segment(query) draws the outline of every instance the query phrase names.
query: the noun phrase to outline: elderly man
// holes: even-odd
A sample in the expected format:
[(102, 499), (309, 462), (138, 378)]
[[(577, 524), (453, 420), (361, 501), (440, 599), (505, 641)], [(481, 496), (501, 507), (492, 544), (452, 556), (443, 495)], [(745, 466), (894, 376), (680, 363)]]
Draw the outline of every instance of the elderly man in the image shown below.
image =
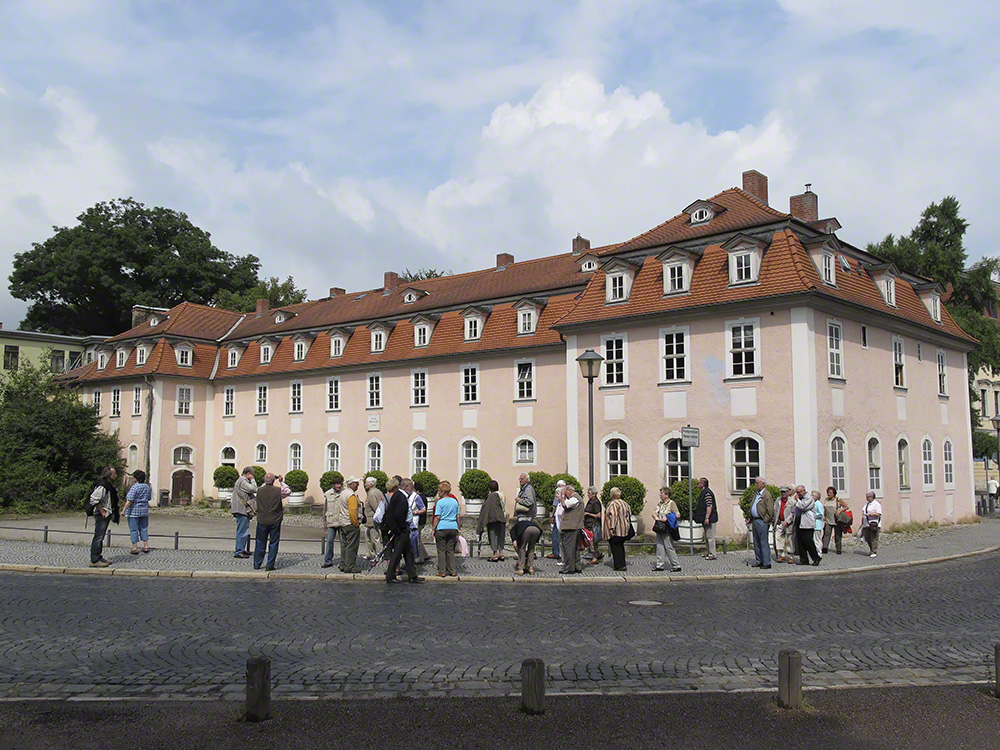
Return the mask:
[(559, 573), (564, 574), (576, 574), (584, 572), (578, 549), (579, 536), (584, 525), (584, 518), (585, 506), (572, 485), (564, 485), (561, 500), (562, 515), (560, 525), (563, 566)]
[(231, 500), (231, 512), (237, 524), (234, 558), (246, 559), (251, 556), (248, 551), (249, 545), (249, 528), (250, 520), (254, 513), (253, 503), (258, 489), (255, 479), (253, 468), (248, 466), (244, 468), (241, 475), (234, 484)]
[(819, 493), (815, 491), (816, 498), (807, 493), (804, 485), (797, 485), (795, 499), (795, 506), (800, 512), (797, 531), (797, 547), (801, 565), (806, 565), (810, 563), (815, 566), (819, 566), (821, 558), (815, 546), (816, 503)]
[(256, 542), (253, 559), (253, 568), (259, 570), (264, 560), (265, 546), (267, 550), (267, 562), (265, 570), (274, 571), (280, 538), (280, 528), (283, 517), (283, 506), (280, 486), (275, 486), (275, 474), (267, 473), (264, 479), (264, 485), (258, 489), (256, 496), (257, 512)]
[(533, 520), (537, 513), (537, 504), (535, 491), (533, 486), (527, 473), (522, 473), (519, 477), (519, 483), (520, 487), (515, 502), (514, 514), (517, 519)]
[(794, 565), (795, 559), (794, 542), (795, 538), (794, 515), (794, 502), (791, 496), (793, 490), (788, 486), (781, 486), (780, 491), (780, 499), (775, 502), (774, 517), (774, 543), (775, 561), (779, 563), (789, 562)]
[(360, 540), (360, 522), (359, 509), (362, 502), (358, 494), (359, 480), (351, 475), (346, 482), (347, 488), (342, 490), (339, 494), (337, 505), (338, 516), (337, 521), (341, 537), (341, 560), (339, 568), (343, 573), (358, 573), (362, 572), (356, 563)]
[[(340, 527), (340, 519), (339, 506), (340, 498), (344, 491), (342, 478), (338, 478), (331, 487), (324, 495), (324, 528), (327, 534), (325, 555), (321, 568), (332, 568), (335, 542), (339, 535)], [(343, 566), (344, 551), (342, 542), (341, 549), (341, 569)]]
[(749, 514), (746, 519), (752, 533), (755, 562), (752, 567), (759, 567), (763, 569), (771, 569), (770, 547), (768, 541), (768, 531), (774, 519), (774, 502), (767, 488), (763, 477), (756, 477), (756, 492), (750, 506)]
[(382, 523), (388, 534), (388, 540), (392, 547), (392, 552), (386, 571), (386, 584), (393, 584), (398, 582), (396, 571), (402, 559), (404, 561), (407, 578), (410, 583), (424, 583), (424, 578), (417, 576), (409, 535), (407, 519), (409, 508), (408, 495), (400, 489), (400, 480), (393, 476), (386, 484), (388, 500)]
[(716, 500), (713, 492), (709, 487), (709, 481), (706, 477), (702, 477), (697, 480), (699, 493), (694, 512), (694, 521), (704, 527), (706, 543), (706, 553), (703, 557), (708, 560), (716, 560), (716, 529), (718, 521), (718, 512)]
[(383, 493), (376, 487), (376, 477), (368, 476), (364, 483), (366, 494), (365, 504), (367, 553), (370, 559), (374, 559), (382, 549), (382, 537), (381, 524), (375, 522), (374, 517), (378, 508), (384, 497)]

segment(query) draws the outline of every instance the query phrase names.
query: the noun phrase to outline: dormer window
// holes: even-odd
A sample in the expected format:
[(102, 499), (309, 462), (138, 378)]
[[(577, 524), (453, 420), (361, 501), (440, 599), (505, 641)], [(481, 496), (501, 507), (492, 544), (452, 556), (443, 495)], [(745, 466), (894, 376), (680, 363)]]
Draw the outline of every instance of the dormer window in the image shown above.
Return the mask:
[(882, 289), (884, 298), (886, 303), (891, 306), (895, 306), (895, 281), (894, 277), (887, 275), (883, 280)]
[(271, 343), (263, 343), (260, 347), (260, 363), (265, 365), (270, 363), (273, 355), (273, 349)]
[(592, 260), (586, 260), (582, 265), (582, 271), (587, 273), (595, 271), (597, 267), (596, 261)]
[(626, 279), (624, 273), (616, 273), (608, 276), (607, 301), (612, 302), (624, 301), (626, 298)]
[(277, 313), (274, 318), (275, 325), (276, 324), (280, 324), (284, 322), (286, 318), (284, 314), (282, 313)]
[(475, 316), (465, 318), (465, 341), (477, 340), (481, 337), (481, 319)]
[(932, 319), (936, 322), (941, 322), (941, 307), (940, 296), (935, 294), (931, 296), (930, 310)]
[(97, 357), (98, 367), (99, 371), (105, 369), (107, 365), (107, 354), (103, 352), (99, 352)]
[(695, 210), (691, 215), (691, 225), (706, 223), (711, 220), (712, 216), (711, 210), (705, 207), (702, 207)]
[(302, 361), (305, 359), (307, 351), (307, 344), (303, 341), (296, 341), (294, 344), (294, 361)]
[(824, 283), (831, 285), (836, 285), (836, 266), (834, 253), (828, 252), (824, 252), (822, 255), (822, 265), (823, 279)]
[(230, 369), (236, 368), (239, 362), (239, 350), (231, 347), (228, 351), (228, 359), (227, 364)]
[(403, 301), (407, 304), (414, 303), (417, 299), (417, 295), (413, 292), (407, 292), (404, 296)]
[(380, 352), (384, 351), (385, 345), (385, 332), (382, 330), (373, 330), (371, 333), (371, 352)]
[(752, 254), (749, 252), (734, 253), (731, 257), (731, 283), (736, 284), (749, 282), (753, 281), (752, 263)]
[(182, 367), (191, 367), (192, 359), (192, 351), (190, 347), (186, 346), (181, 346), (176, 349), (176, 356), (177, 364)]
[(731, 286), (758, 282), (761, 260), (764, 244), (755, 238), (744, 235), (739, 235), (724, 243), (722, 247), (729, 252), (729, 273)]
[(419, 324), (414, 327), (414, 347), (425, 347), (429, 344), (430, 332), (430, 326), (426, 324)]
[(140, 366), (146, 363), (147, 356), (147, 352), (146, 347), (142, 346), (138, 346), (136, 350), (136, 364)]
[(664, 265), (664, 294), (674, 294), (687, 291), (689, 286), (688, 281), (689, 272), (687, 262), (677, 262)]
[(120, 349), (116, 351), (116, 368), (123, 368), (127, 361), (128, 355), (126, 350)]
[(159, 320), (156, 316), (152, 316), (149, 320), (149, 323), (151, 327), (155, 327), (159, 324)]
[(519, 311), (518, 321), (519, 319), (518, 330), (518, 334), (530, 334), (535, 332), (535, 310), (531, 309), (523, 309)]
[(331, 357), (341, 357), (344, 350), (344, 337), (340, 335), (331, 336)]

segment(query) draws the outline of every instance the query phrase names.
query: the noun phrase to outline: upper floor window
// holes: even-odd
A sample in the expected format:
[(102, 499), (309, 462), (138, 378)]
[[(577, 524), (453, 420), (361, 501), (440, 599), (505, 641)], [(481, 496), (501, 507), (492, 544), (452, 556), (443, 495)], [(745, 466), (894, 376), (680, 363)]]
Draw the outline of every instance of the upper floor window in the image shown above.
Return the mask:
[(428, 402), (427, 395), (427, 370), (414, 370), (411, 374), (411, 406), (426, 406)]
[[(11, 347), (5, 346), (5, 358), (4, 365), (5, 369), (16, 370), (18, 365), (18, 354), (17, 347)], [(98, 367), (99, 371), (105, 369), (107, 365), (107, 356), (105, 352), (100, 352), (97, 357)], [(12, 356), (9, 350), (13, 350)]]
[(112, 389), (111, 396), (111, 401), (110, 416), (115, 417), (119, 417), (121, 413), (121, 389), (116, 387)]
[(862, 348), (867, 349), (868, 347), (868, 327), (865, 325), (861, 325), (861, 342)]
[[(51, 352), (50, 363), (50, 370), (55, 373), (63, 372), (66, 368), (66, 355), (67, 353), (61, 350), (55, 350)], [(72, 352), (69, 353), (72, 357)]]
[(257, 408), (256, 414), (260, 415), (264, 415), (268, 413), (269, 399), (269, 391), (268, 384), (257, 384), (257, 396), (256, 400)]
[(188, 347), (179, 347), (176, 351), (177, 364), (182, 367), (190, 367), (192, 362), (192, 350)]
[(892, 341), (893, 347), (894, 385), (901, 388), (905, 388), (905, 373), (904, 368), (905, 364), (904, 345), (903, 339), (899, 337), (893, 337)]
[(381, 393), (381, 373), (370, 373), (367, 377), (368, 408), (381, 408), (382, 404)]
[(123, 368), (127, 361), (128, 355), (126, 351), (122, 349), (116, 350), (116, 368)]
[(342, 336), (338, 335), (331, 337), (331, 357), (338, 357), (342, 356), (344, 348), (344, 340)]
[(145, 346), (139, 346), (136, 350), (136, 364), (140, 366), (145, 364), (147, 359), (147, 350)]
[(947, 395), (947, 380), (946, 357), (946, 352), (943, 350), (937, 350), (937, 357), (938, 385), (938, 395)]
[(177, 394), (176, 415), (190, 416), (192, 414), (193, 388), (190, 386), (177, 386)]
[(184, 446), (179, 446), (173, 450), (173, 463), (176, 465), (190, 465), (192, 462), (192, 455), (193, 453), (192, 448)]
[(92, 404), (99, 414), (101, 411), (102, 391), (99, 389), (95, 389), (92, 394)]
[(676, 329), (668, 329), (661, 332), (663, 365), (661, 376), (663, 382), (682, 381), (688, 379), (688, 370), (686, 363), (688, 354), (687, 341), (687, 328), (678, 328)]
[(133, 387), (133, 408), (132, 412), (133, 416), (141, 416), (142, 392), (142, 387), (138, 385)]
[(626, 299), (626, 278), (624, 273), (609, 274), (608, 281), (608, 287), (607, 302), (613, 302), (622, 301)]
[(517, 399), (530, 399), (534, 398), (533, 382), (533, 363), (529, 361), (517, 363), (516, 368), (517, 394)]
[(228, 359), (227, 363), (229, 368), (234, 368), (238, 366), (239, 360), (239, 351), (233, 347), (228, 350)]
[(337, 411), (341, 409), (340, 394), (340, 377), (331, 377), (327, 379), (327, 411)]
[(474, 403), (479, 401), (478, 392), (478, 365), (467, 365), (462, 368), (462, 403)]
[(302, 381), (291, 381), (290, 386), (290, 400), (289, 411), (292, 413), (301, 413), (303, 409), (303, 385)]
[(305, 359), (307, 351), (307, 344), (303, 341), (296, 341), (294, 344), (293, 356), (295, 361), (302, 361)]
[(605, 455), (606, 473), (609, 478), (617, 476), (629, 475), (629, 450), (627, 442), (620, 438), (614, 438), (607, 441), (605, 445)]
[(822, 256), (823, 278), (824, 282), (831, 285), (836, 283), (836, 275), (835, 258), (833, 253), (824, 252)]
[(729, 340), (730, 346), (729, 355), (730, 377), (750, 377), (759, 375), (757, 352), (758, 345), (756, 327), (754, 322), (741, 321), (729, 324)]
[(417, 347), (424, 347), (429, 344), (430, 332), (430, 327), (425, 324), (421, 324), (414, 327), (414, 345)]
[(842, 326), (838, 323), (828, 322), (828, 349), (829, 377), (836, 378), (843, 378), (844, 374), (843, 362), (842, 339)]
[(224, 391), (224, 417), (231, 417), (235, 415), (235, 387), (231, 386), (227, 386)]
[(271, 344), (262, 344), (260, 348), (260, 360), (261, 364), (269, 364), (272, 358), (272, 353), (273, 353)]
[[(19, 346), (4, 345), (4, 359), (3, 366), (5, 370), (12, 371), (17, 371), (19, 366)], [(106, 362), (106, 357), (102, 363), (101, 358), (106, 355), (100, 354), (99, 359), (98, 369), (104, 369)]]
[(523, 334), (529, 334), (535, 332), (535, 311), (532, 309), (523, 309), (519, 311), (518, 320), (519, 320), (518, 333)]
[(604, 384), (610, 386), (626, 384), (625, 338), (621, 336), (609, 336), (604, 339), (604, 349), (605, 359), (603, 364), (604, 374)]
[(479, 340), (481, 333), (481, 319), (477, 316), (473, 316), (465, 318), (465, 340)]
[(375, 330), (371, 332), (371, 352), (380, 352), (384, 351), (385, 345), (385, 332), (381, 330)]
[(883, 293), (885, 301), (888, 305), (895, 306), (895, 279), (890, 276), (886, 276), (883, 281)]

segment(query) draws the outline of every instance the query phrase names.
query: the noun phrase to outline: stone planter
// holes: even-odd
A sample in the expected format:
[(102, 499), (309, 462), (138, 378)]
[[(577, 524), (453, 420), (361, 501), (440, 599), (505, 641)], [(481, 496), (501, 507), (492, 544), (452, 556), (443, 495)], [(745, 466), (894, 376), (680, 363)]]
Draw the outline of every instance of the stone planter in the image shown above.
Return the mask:
[(464, 515), (478, 518), (484, 501), (480, 499), (467, 499), (465, 502), (465, 508)]
[(679, 522), (680, 539), (674, 544), (690, 544), (693, 540), (696, 544), (704, 542), (704, 527), (696, 523), (690, 526), (688, 521), (683, 520)]
[(297, 507), (305, 505), (305, 492), (292, 492), (287, 499), (289, 507)]
[(217, 488), (217, 500), (229, 502), (232, 498), (233, 488)]

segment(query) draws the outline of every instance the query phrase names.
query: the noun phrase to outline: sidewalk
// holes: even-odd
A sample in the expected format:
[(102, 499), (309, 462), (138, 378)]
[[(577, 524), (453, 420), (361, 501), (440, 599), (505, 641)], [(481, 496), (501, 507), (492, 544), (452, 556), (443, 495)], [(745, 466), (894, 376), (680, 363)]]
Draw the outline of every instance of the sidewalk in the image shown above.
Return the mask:
[[(18, 531), (0, 530), (0, 569), (58, 573), (83, 569), (87, 574), (166, 576), (174, 577), (241, 576), (256, 578), (328, 578), (338, 580), (379, 580), (384, 573), (384, 562), (374, 571), (353, 576), (320, 567), (322, 528), (284, 525), (276, 572), (253, 571), (250, 560), (235, 559), (232, 554), (232, 524), (224, 519), (157, 516), (151, 522), (151, 530), (169, 538), (151, 540), (152, 553), (132, 556), (125, 523), (112, 531), (113, 546), (105, 548), (105, 557), (114, 564), (106, 569), (89, 569), (88, 535), (74, 535), (77, 544), (56, 543), (67, 536), (50, 532), (48, 545), (40, 541), (41, 535), (23, 530), (49, 525), (51, 529), (83, 525), (79, 517), (57, 517), (18, 522)], [(655, 556), (646, 554), (629, 555), (627, 572), (614, 572), (608, 554), (599, 565), (585, 565), (582, 575), (560, 576), (558, 560), (538, 559), (534, 576), (514, 577), (513, 556), (508, 550), (506, 563), (491, 563), (486, 556), (458, 559), (458, 580), (477, 581), (627, 581), (640, 582), (745, 577), (759, 577), (825, 575), (893, 566), (906, 566), (1000, 547), (1000, 519), (990, 519), (978, 524), (941, 527), (909, 534), (884, 535), (877, 558), (870, 559), (866, 545), (854, 539), (845, 539), (843, 555), (827, 554), (817, 568), (774, 563), (771, 571), (748, 567), (754, 557), (745, 551), (720, 553), (714, 562), (681, 554), (682, 573), (654, 572)], [(173, 531), (182, 531), (182, 549), (173, 550)], [(432, 581), (435, 565), (431, 563), (418, 569)], [(196, 540), (190, 536), (219, 536), (219, 540)], [(11, 539), (11, 534), (30, 538)], [(213, 544), (213, 548), (198, 547), (202, 544)], [(16, 525), (8, 520), (0, 526)], [(469, 544), (475, 556), (476, 545)], [(427, 546), (433, 555), (433, 543)]]

